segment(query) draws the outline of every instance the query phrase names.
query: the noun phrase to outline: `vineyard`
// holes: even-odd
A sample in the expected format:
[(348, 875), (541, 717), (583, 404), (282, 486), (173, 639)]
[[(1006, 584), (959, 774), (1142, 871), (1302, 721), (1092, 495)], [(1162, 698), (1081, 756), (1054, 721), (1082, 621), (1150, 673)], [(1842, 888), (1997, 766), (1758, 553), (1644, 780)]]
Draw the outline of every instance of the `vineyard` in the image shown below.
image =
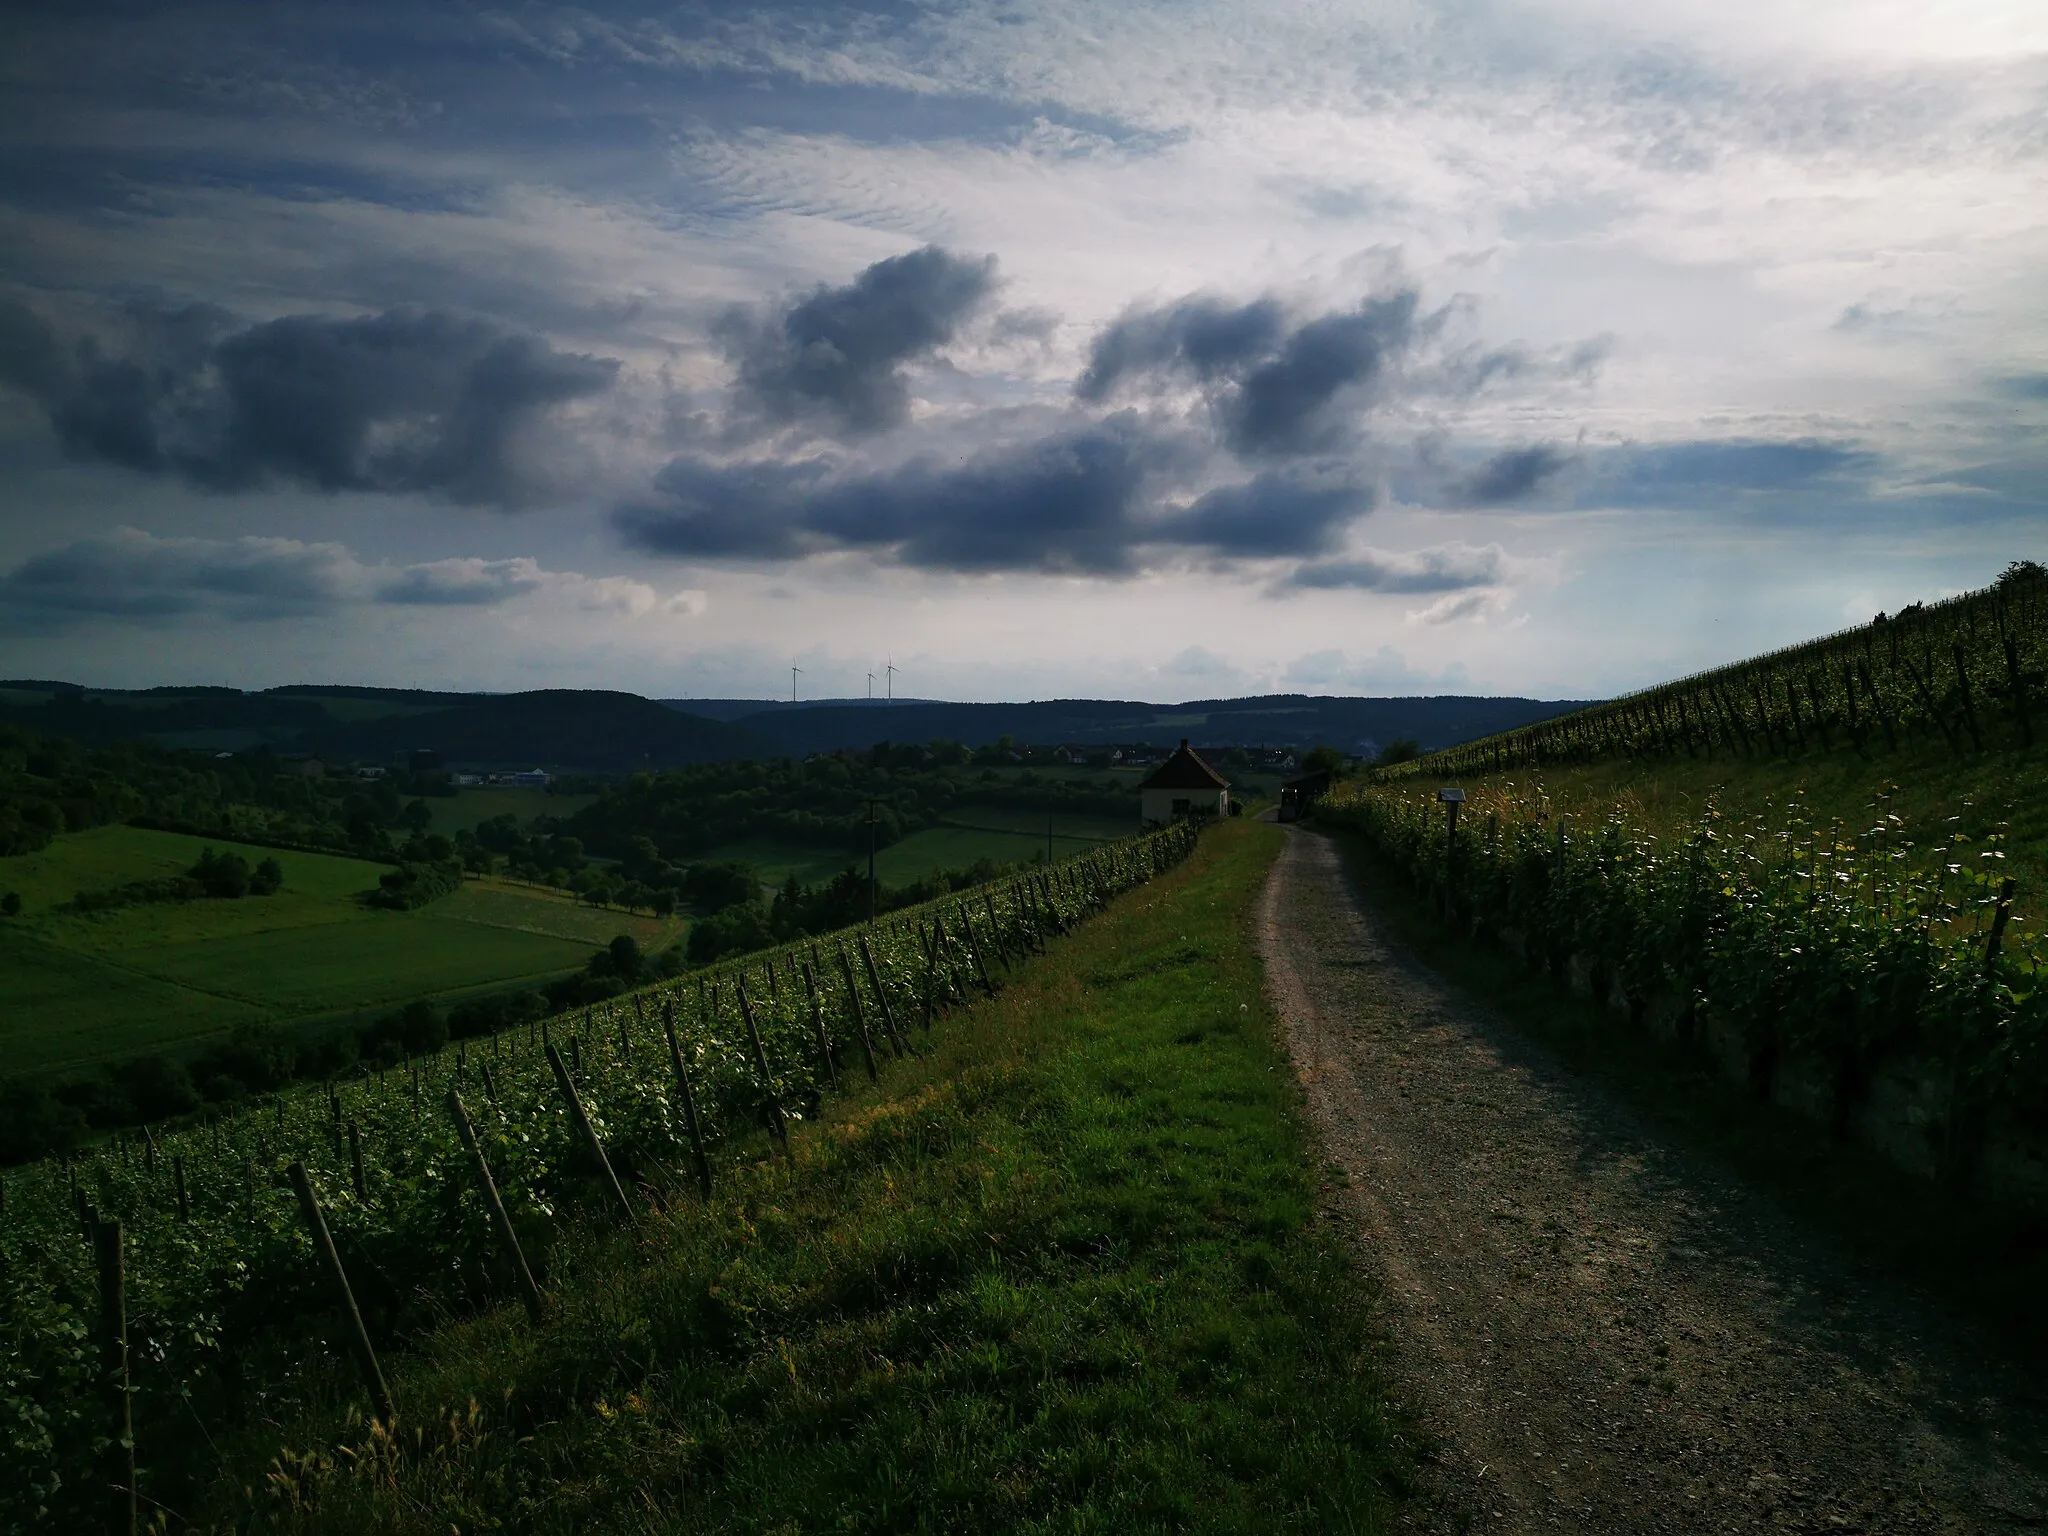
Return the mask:
[(1432, 754), (1410, 771), (1451, 775), (1575, 764), (1611, 758), (1781, 758), (1848, 751), (1868, 759), (1913, 741), (1937, 740), (1955, 754), (2034, 743), (2037, 717), (2048, 702), (2048, 570), (2027, 561), (2015, 565), (1993, 586), (1933, 604), (1916, 604), (1857, 628), (1628, 695), (1594, 707)]
[(827, 938), (748, 956), (590, 1009), (417, 1060), (404, 1069), (329, 1084), (9, 1174), (0, 1220), (0, 1526), (73, 1530), (138, 1497), (143, 1520), (182, 1494), (176, 1469), (261, 1402), (293, 1391), (293, 1355), (311, 1335), (355, 1350), (372, 1411), (391, 1413), (375, 1354), (446, 1315), (511, 1298), (545, 1309), (550, 1247), (572, 1213), (610, 1211), (629, 1224), (648, 1206), (707, 1194), (733, 1160), (767, 1155), (850, 1074), (872, 1079), (885, 1059), (909, 1054), (950, 1007), (995, 990), (1005, 967), (1186, 856), (1197, 833), (1186, 823)]
[(1464, 929), (1499, 942), (1632, 1019), (1703, 1053), (1764, 1096), (1831, 1122), (1839, 1135), (1869, 1139), (1906, 1166), (2028, 1206), (2044, 1205), (2036, 1138), (2048, 1125), (2048, 990), (2039, 986), (2040, 939), (2016, 918), (2000, 833), (1915, 848), (1914, 829), (1879, 796), (1870, 819), (1853, 827), (1806, 813), (1795, 795), (1774, 816), (1738, 819), (1709, 806), (1688, 829), (1659, 837), (1616, 808), (1600, 819), (1559, 815), (1539, 784), (1502, 782), (1471, 788), (1455, 834), (1435, 791), (1414, 783), (1344, 787), (1319, 809), (1324, 821), (1354, 828)]

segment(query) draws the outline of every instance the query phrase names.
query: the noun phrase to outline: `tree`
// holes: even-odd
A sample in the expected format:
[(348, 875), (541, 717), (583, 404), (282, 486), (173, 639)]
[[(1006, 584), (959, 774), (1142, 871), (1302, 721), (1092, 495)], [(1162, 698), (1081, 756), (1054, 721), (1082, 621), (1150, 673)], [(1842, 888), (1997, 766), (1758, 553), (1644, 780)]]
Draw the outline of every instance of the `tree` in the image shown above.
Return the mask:
[(1302, 756), (1300, 766), (1304, 773), (1325, 772), (1335, 772), (1342, 764), (1344, 756), (1340, 749), (1329, 745), (1318, 745)]
[(283, 876), (280, 862), (273, 857), (267, 857), (259, 863), (251, 875), (249, 885), (250, 893), (259, 896), (269, 896), (281, 888)]
[(251, 888), (251, 872), (246, 860), (234, 853), (216, 853), (212, 848), (204, 848), (199, 860), (190, 871), (190, 875), (210, 897), (236, 899), (248, 894)]
[(1420, 743), (1410, 738), (1401, 738), (1390, 743), (1381, 750), (1375, 760), (1375, 767), (1386, 767), (1415, 760), (1421, 755)]

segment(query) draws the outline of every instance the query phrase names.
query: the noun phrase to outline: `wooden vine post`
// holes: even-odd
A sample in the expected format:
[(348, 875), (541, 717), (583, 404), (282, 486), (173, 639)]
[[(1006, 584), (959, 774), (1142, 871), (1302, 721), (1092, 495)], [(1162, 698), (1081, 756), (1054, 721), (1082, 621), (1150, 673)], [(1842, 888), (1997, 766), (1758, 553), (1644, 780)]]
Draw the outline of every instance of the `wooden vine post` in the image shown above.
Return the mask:
[(2012, 901), (2016, 886), (2013, 877), (2008, 877), (2003, 880), (1997, 897), (1992, 924), (1986, 945), (1985, 966), (1987, 973), (1996, 967), (2011, 912)]
[(787, 1127), (765, 1050), (742, 974), (736, 977), (736, 988), (740, 1007), (750, 1046), (767, 1100), (769, 1126), (785, 1156), (789, 1155)]
[(317, 1253), (339, 1297), (366, 1389), (370, 1392), (376, 1417), (388, 1427), (396, 1417), (392, 1399), (346, 1274), (304, 1164), (295, 1160), (287, 1170)]
[(181, 1222), (190, 1222), (190, 1209), (184, 1155), (180, 1153), (173, 1156), (173, 1177), (178, 1218)]
[(92, 1230), (99, 1280), (101, 1307), (100, 1322), (103, 1385), (109, 1417), (109, 1442), (105, 1453), (104, 1474), (108, 1496), (108, 1530), (118, 1536), (134, 1536), (138, 1515), (125, 1296), (125, 1270), (123, 1229), (119, 1220), (93, 1224)]
[(357, 1122), (352, 1119), (347, 1122), (347, 1136), (349, 1148), (353, 1191), (358, 1201), (367, 1205), (367, 1186), (362, 1156), (360, 1130)]
[(900, 1058), (907, 1054), (908, 1046), (895, 1021), (892, 1007), (882, 983), (866, 934), (862, 933), (857, 936), (857, 947), (862, 957), (864, 969), (877, 998), (886, 1031), (896, 1055)]
[[(628, 1220), (636, 1220), (636, 1214), (614, 1172), (591, 1122), (572, 1078), (558, 1051), (551, 1043), (545, 1048), (547, 1058), (579, 1134), (596, 1165), (605, 1184)], [(572, 1049), (576, 1041), (572, 1034)]]
[(674, 1009), (672, 1000), (664, 1003), (663, 1027), (679, 1092), (682, 1100), (686, 1126), (701, 1193), (707, 1201), (711, 1194), (711, 1174), (702, 1136), (693, 1089), (683, 1054), (680, 1049), (673, 1022)]
[(446, 1101), (464, 1149), (470, 1155), (479, 1190), (485, 1201), (498, 1237), (513, 1265), (524, 1305), (531, 1321), (538, 1323), (543, 1316), (544, 1300), (524, 1256), (522, 1247), (491, 1173), (486, 1157), (458, 1091), (451, 1087)]
[(988, 997), (994, 998), (995, 990), (976, 935), (963, 903), (959, 908), (957, 914), (980, 980)]
[(816, 1044), (823, 1075), (830, 1088), (836, 1091), (839, 1086), (835, 1060), (825, 1020), (819, 991), (810, 964), (806, 961), (800, 968), (809, 1001)]
[(872, 1081), (878, 1079), (878, 1069), (870, 1035), (866, 1024), (864, 1008), (846, 950), (842, 943), (837, 952), (840, 967), (851, 1004), (857, 1035), (861, 1045), (867, 1070)]

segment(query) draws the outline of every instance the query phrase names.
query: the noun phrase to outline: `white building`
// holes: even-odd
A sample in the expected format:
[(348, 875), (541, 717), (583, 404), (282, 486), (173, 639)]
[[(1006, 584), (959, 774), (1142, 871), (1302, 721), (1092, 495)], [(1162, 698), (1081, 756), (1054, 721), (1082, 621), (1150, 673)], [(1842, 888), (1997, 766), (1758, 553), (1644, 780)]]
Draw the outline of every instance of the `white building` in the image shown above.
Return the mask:
[(1192, 751), (1186, 738), (1182, 740), (1179, 749), (1140, 783), (1141, 819), (1145, 825), (1160, 825), (1185, 816), (1226, 817), (1229, 810), (1229, 783)]

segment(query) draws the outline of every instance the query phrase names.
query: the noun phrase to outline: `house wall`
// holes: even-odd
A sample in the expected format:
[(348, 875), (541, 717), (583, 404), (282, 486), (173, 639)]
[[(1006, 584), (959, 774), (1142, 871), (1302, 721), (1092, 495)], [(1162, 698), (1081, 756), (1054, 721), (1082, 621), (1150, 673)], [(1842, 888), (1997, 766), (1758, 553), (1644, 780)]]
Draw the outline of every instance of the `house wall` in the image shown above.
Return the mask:
[(1164, 789), (1142, 789), (1141, 794), (1141, 820), (1146, 825), (1164, 824), (1175, 818), (1175, 801), (1186, 801), (1194, 812), (1221, 817), (1228, 815), (1228, 790), (1207, 791)]

